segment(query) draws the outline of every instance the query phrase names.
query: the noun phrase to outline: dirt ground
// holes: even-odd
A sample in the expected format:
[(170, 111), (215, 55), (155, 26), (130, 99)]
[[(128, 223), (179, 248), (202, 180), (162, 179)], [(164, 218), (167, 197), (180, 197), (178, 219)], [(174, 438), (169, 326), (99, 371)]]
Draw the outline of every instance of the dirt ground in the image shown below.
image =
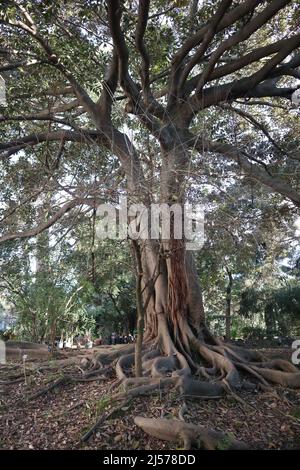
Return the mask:
[[(28, 400), (33, 394), (60, 377), (59, 372), (36, 367), (39, 362), (33, 361), (26, 365), (26, 385), (24, 375), (23, 364), (15, 362), (0, 366), (0, 448), (5, 449), (118, 449), (174, 450), (182, 448), (182, 443), (168, 443), (157, 439), (151, 438), (135, 425), (133, 420), (136, 415), (151, 417), (178, 418), (183, 401), (173, 390), (168, 393), (157, 393), (153, 396), (137, 398), (123, 406), (116, 414), (102, 423), (87, 442), (82, 442), (81, 438), (101, 416), (105, 416), (115, 405), (111, 397), (110, 387), (115, 379), (113, 376), (104, 381), (64, 384), (34, 399)], [(272, 392), (243, 392), (236, 397), (229, 395), (220, 400), (213, 401), (185, 400), (187, 410), (184, 417), (186, 421), (211, 427), (215, 429), (228, 432), (247, 443), (251, 449), (300, 449), (300, 390), (285, 389), (277, 386)], [(266, 356), (290, 359), (291, 351), (287, 349), (264, 349)], [(67, 372), (81, 373), (76, 365), (70, 365)], [(70, 352), (62, 355), (57, 361), (74, 356), (76, 352)], [(15, 382), (7, 384), (8, 379)]]

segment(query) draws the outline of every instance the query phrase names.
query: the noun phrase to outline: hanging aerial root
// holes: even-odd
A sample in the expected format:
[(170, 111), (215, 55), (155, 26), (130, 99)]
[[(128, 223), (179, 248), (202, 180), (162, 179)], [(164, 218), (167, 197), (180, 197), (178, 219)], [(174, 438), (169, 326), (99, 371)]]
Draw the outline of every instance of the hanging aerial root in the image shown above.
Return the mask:
[(175, 442), (180, 440), (183, 441), (185, 451), (193, 447), (210, 450), (218, 449), (223, 450), (244, 450), (248, 448), (244, 443), (233, 438), (232, 437), (221, 432), (215, 431), (205, 427), (171, 419), (156, 419), (137, 416), (134, 420), (136, 425), (143, 429), (143, 431), (152, 436), (163, 440)]

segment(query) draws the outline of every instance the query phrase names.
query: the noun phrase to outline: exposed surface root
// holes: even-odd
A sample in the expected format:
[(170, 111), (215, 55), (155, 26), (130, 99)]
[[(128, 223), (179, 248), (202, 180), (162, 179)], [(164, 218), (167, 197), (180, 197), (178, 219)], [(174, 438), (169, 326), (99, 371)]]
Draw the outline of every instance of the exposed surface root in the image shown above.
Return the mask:
[(268, 362), (264, 362), (252, 364), (249, 365), (263, 368), (274, 369), (283, 371), (287, 372), (298, 373), (299, 371), (294, 365), (289, 362), (285, 360), (279, 359), (275, 359), (273, 360)]
[(292, 388), (300, 388), (300, 372), (295, 373), (289, 372), (284, 372), (276, 370), (267, 369), (255, 367), (252, 366), (253, 369), (257, 371), (266, 379), (270, 382), (284, 386), (286, 386)]
[(129, 354), (134, 353), (135, 345), (133, 344), (129, 344), (131, 345), (124, 345), (124, 347), (120, 347), (120, 348), (112, 352), (106, 353), (108, 352), (100, 352), (94, 355), (91, 359), (86, 365), (86, 367), (90, 370), (109, 365), (122, 356), (128, 355)]
[(126, 373), (126, 369), (128, 369), (132, 367), (134, 363), (134, 352), (130, 354), (124, 355), (120, 357), (116, 364), (116, 371), (117, 377), (121, 380), (125, 380), (127, 377)]
[(106, 376), (110, 375), (113, 371), (114, 370), (110, 367), (99, 368), (101, 367), (86, 371), (83, 372), (83, 377), (86, 378), (86, 379), (91, 377), (103, 375)]
[(107, 420), (113, 417), (115, 413), (121, 409), (122, 407), (126, 406), (127, 402), (126, 401), (121, 404), (117, 406), (116, 406), (108, 413), (103, 413), (93, 426), (82, 436), (81, 441), (84, 442), (88, 441), (88, 440), (96, 431), (99, 427), (101, 425)]
[[(170, 336), (166, 322), (161, 320), (160, 331), (155, 343), (147, 344), (143, 347), (142, 363), (143, 377), (134, 378), (134, 345), (120, 349), (117, 353), (97, 355), (88, 365), (88, 369), (83, 372), (82, 379), (100, 379), (106, 376), (114, 364), (117, 378), (113, 385), (114, 389), (119, 388), (113, 398), (117, 400), (125, 400), (144, 395), (155, 393), (161, 393), (172, 388), (183, 398), (198, 399), (218, 399), (227, 394), (232, 395), (239, 402), (248, 405), (235, 393), (242, 389), (253, 390), (258, 387), (268, 391), (273, 383), (295, 388), (300, 388), (300, 373), (297, 368), (288, 362), (280, 359), (266, 361), (261, 353), (224, 343), (220, 340), (214, 340), (208, 334), (209, 343), (205, 343), (203, 339), (198, 339), (186, 324), (181, 325), (185, 330), (180, 339), (173, 340)], [(244, 444), (225, 434), (200, 426), (184, 422), (183, 413), (180, 420), (150, 419), (139, 417), (135, 418), (135, 423), (150, 435), (169, 441), (183, 440), (186, 450), (194, 446), (199, 448), (210, 449), (222, 448), (227, 449), (242, 449), (247, 448)], [(253, 382), (249, 381), (245, 374), (252, 377)], [(204, 378), (200, 381), (196, 376)], [(185, 348), (188, 340), (189, 347)]]
[(225, 392), (224, 387), (222, 383), (217, 383), (205, 382), (193, 379), (192, 377), (184, 377), (180, 379), (179, 386), (180, 391), (183, 396), (203, 398), (203, 399), (207, 399), (220, 398)]
[(3, 381), (4, 380), (0, 380), (0, 385), (4, 385), (6, 386), (10, 385), (14, 385), (25, 381), (25, 378), (23, 373), (19, 378), (12, 379)]
[(37, 398), (48, 393), (49, 392), (62, 385), (67, 383), (69, 380), (70, 379), (64, 376), (63, 376), (54, 381), (50, 384), (37, 392), (31, 395), (26, 399), (31, 400), (32, 400)]
[(244, 363), (235, 362), (233, 363), (237, 366), (236, 367), (240, 368), (245, 371), (257, 378), (262, 385), (267, 388), (270, 388), (268, 382), (257, 372), (251, 367), (248, 365)]
[(172, 419), (151, 419), (138, 416), (134, 419), (135, 424), (141, 428), (150, 435), (163, 440), (172, 441), (183, 441), (184, 449), (188, 450), (194, 447), (201, 449), (213, 450), (216, 449), (229, 450), (238, 449), (243, 450), (247, 448), (245, 444), (221, 432), (215, 431), (205, 427), (179, 421)]
[(223, 345), (224, 349), (230, 353), (234, 352), (238, 354), (238, 356), (248, 362), (248, 361), (259, 362), (264, 360), (264, 358), (263, 354), (258, 351), (257, 351), (250, 349), (246, 349), (235, 345), (229, 344), (231, 345)]
[[(187, 329), (186, 336), (190, 341), (189, 353), (184, 347), (183, 342), (175, 340), (162, 329), (163, 333), (154, 343), (144, 345), (142, 356), (142, 364), (143, 376), (136, 379), (134, 365), (134, 345), (121, 347), (110, 354), (106, 351), (93, 355), (82, 355), (49, 363), (26, 363), (26, 374), (37, 373), (38, 377), (43, 379), (45, 371), (51, 371), (52, 379), (43, 388), (28, 396), (28, 386), (26, 385), (24, 402), (42, 397), (61, 387), (79, 382), (104, 382), (110, 380), (105, 392), (111, 400), (102, 414), (95, 417), (93, 425), (83, 436), (82, 441), (87, 441), (106, 420), (112, 418), (127, 401), (137, 397), (154, 394), (154, 401), (162, 403), (162, 395), (167, 394), (171, 407), (179, 405), (180, 410), (178, 414), (179, 420), (161, 419), (149, 419), (138, 416), (135, 420), (136, 425), (152, 436), (169, 441), (183, 441), (185, 449), (196, 447), (202, 449), (240, 449), (245, 448), (244, 444), (221, 432), (198, 425), (184, 422), (186, 409), (185, 400), (218, 400), (227, 396), (237, 401), (245, 408), (253, 412), (254, 407), (251, 400), (245, 399), (246, 394), (238, 394), (241, 389), (252, 390), (261, 388), (269, 391), (273, 384), (294, 388), (300, 388), (300, 371), (290, 363), (281, 359), (269, 360), (254, 352), (234, 347), (219, 340), (215, 342), (206, 342)], [(24, 381), (24, 375), (9, 365), (0, 385), (10, 385), (9, 392), (15, 384)], [(135, 413), (139, 415), (145, 413), (142, 405)], [(163, 408), (156, 416), (164, 416)], [(192, 419), (189, 411), (188, 420)], [(201, 424), (207, 424), (205, 419)], [(116, 375), (115, 381), (111, 380)]]
[[(153, 378), (154, 379), (141, 377), (142, 378), (128, 379), (123, 383), (125, 391), (118, 394), (113, 397), (117, 399), (128, 397), (134, 397), (142, 395), (146, 395), (153, 392), (162, 390), (168, 387), (174, 386), (176, 387), (180, 379), (177, 377)], [(129, 386), (133, 385), (133, 387)]]
[(158, 357), (154, 359), (151, 369), (151, 376), (154, 377), (162, 377), (169, 373), (171, 373), (177, 369), (178, 369), (178, 365), (176, 357), (173, 355), (174, 356), (162, 357)]
[(226, 375), (226, 380), (229, 385), (235, 388), (240, 388), (240, 378), (237, 370), (232, 361), (225, 355), (224, 356), (218, 352), (213, 351), (196, 339), (195, 343), (197, 347), (199, 352), (204, 359), (208, 361), (210, 365), (218, 370), (223, 374)]

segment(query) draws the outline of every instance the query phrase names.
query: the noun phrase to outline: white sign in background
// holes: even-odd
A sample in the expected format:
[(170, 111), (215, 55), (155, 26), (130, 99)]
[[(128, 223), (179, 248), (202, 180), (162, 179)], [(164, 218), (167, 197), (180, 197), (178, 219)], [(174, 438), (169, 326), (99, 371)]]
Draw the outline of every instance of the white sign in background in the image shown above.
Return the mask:
[(295, 350), (292, 355), (292, 363), (296, 365), (299, 365), (300, 363), (300, 339), (296, 339), (292, 344), (292, 349), (296, 349)]
[(2, 340), (0, 340), (0, 364), (6, 364), (6, 349), (5, 342)]
[(7, 105), (6, 98), (6, 87), (4, 78), (0, 75), (0, 106), (5, 106)]

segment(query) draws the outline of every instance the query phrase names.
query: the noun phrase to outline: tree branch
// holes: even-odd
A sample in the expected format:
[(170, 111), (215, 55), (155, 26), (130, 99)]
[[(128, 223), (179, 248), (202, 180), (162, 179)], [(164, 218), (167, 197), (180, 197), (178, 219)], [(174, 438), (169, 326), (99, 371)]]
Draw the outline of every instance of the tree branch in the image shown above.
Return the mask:
[(223, 142), (215, 141), (208, 141), (202, 138), (197, 137), (191, 135), (186, 135), (186, 144), (192, 148), (197, 149), (201, 152), (206, 151), (220, 154), (229, 159), (234, 161), (246, 172), (247, 176), (256, 180), (268, 187), (273, 191), (279, 193), (283, 196), (289, 199), (298, 207), (300, 207), (300, 193), (292, 188), (291, 185), (269, 174), (264, 167), (260, 167), (251, 163), (244, 152), (241, 151), (234, 146)]
[[(207, 80), (207, 82), (229, 75), (251, 64), (256, 62), (265, 57), (273, 54), (279, 51), (289, 45), (290, 41), (294, 39), (296, 36), (287, 39), (283, 39), (267, 46), (262, 47), (258, 48), (243, 56), (224, 65), (218, 67), (213, 70)], [(189, 95), (195, 88), (200, 78), (200, 74), (197, 74), (186, 83), (185, 90), (185, 95)], [(288, 70), (292, 68), (299, 65), (294, 65), (294, 61), (290, 61), (289, 67), (285, 66)], [(283, 74), (284, 70), (281, 69), (277, 72)]]
[[(200, 29), (200, 30), (191, 37), (187, 39), (177, 52), (173, 58), (170, 80), (169, 101), (169, 109), (171, 106), (172, 96), (176, 96), (176, 91), (182, 70), (182, 64), (190, 51), (202, 42), (209, 29), (210, 25), (208, 24)], [(234, 23), (257, 7), (259, 2), (256, 0), (246, 0), (246, 1), (232, 10), (232, 11), (225, 15), (216, 28), (216, 32), (221, 31)]]
[[(196, 64), (198, 64), (205, 53), (211, 41), (215, 35), (218, 26), (225, 14), (227, 9), (231, 6), (233, 0), (223, 0), (220, 4), (215, 15), (214, 16), (211, 21), (208, 29), (203, 39), (202, 43), (200, 47), (193, 56), (188, 62), (183, 71), (180, 78), (178, 88), (182, 90), (190, 72)], [(175, 89), (176, 96), (177, 94)]]
[[(15, 140), (8, 142), (4, 143), (0, 143), (0, 155), (8, 157), (22, 149), (23, 149), (29, 146), (33, 146), (43, 142), (50, 141), (61, 141), (63, 138), (65, 141), (85, 143), (91, 142), (93, 143), (99, 141), (101, 142), (101, 134), (97, 131), (83, 131), (79, 132), (63, 130), (56, 130), (58, 131), (53, 131), (36, 134), (31, 134)], [(4, 155), (3, 151), (8, 151), (8, 154)]]
[(141, 70), (141, 77), (142, 87), (146, 104), (150, 102), (150, 81), (149, 77), (150, 59), (146, 46), (145, 47), (144, 37), (146, 30), (149, 12), (150, 0), (139, 0), (138, 15), (138, 20), (135, 33), (135, 42), (137, 50), (140, 52), (142, 59), (143, 66)]
[(14, 70), (21, 67), (23, 68), (32, 66), (33, 65), (49, 64), (48, 63), (47, 61), (39, 60), (31, 60), (33, 61), (26, 62), (22, 61), (10, 64), (3, 66), (0, 67), (0, 73), (7, 71)]
[(256, 119), (250, 114), (238, 108), (233, 107), (232, 105), (227, 107), (228, 106), (221, 105), (221, 108), (225, 110), (231, 110), (239, 115), (249, 122), (255, 127), (262, 131), (263, 133), (267, 138), (274, 146), (281, 153), (286, 154), (280, 147), (272, 137), (265, 126)]
[(98, 114), (100, 122), (101, 127), (111, 126), (111, 113), (114, 96), (117, 87), (118, 81), (118, 57), (116, 51), (114, 49), (112, 60), (107, 72), (107, 76), (103, 82), (103, 89), (99, 100), (97, 104), (99, 109), (99, 113)]
[(262, 12), (258, 14), (247, 24), (243, 27), (237, 32), (221, 43), (221, 44), (212, 55), (207, 66), (203, 72), (200, 76), (199, 81), (196, 88), (196, 93), (200, 95), (203, 88), (215, 66), (218, 60), (224, 53), (226, 51), (249, 38), (255, 32), (261, 28), (269, 20), (278, 13), (278, 11), (286, 6), (291, 0), (273, 0)]
[[(119, 75), (120, 85), (133, 104), (128, 103), (127, 111), (137, 115), (143, 124), (155, 135), (159, 134), (160, 125), (154, 117), (154, 115), (162, 116), (164, 112), (159, 105), (154, 102), (146, 109), (144, 105), (140, 91), (140, 87), (134, 82), (129, 72), (128, 66), (129, 56), (128, 50), (120, 23), (121, 19), (121, 8), (119, 0), (109, 0), (107, 3), (109, 24), (111, 33), (118, 58), (119, 64)], [(153, 111), (153, 115), (149, 113)]]
[(46, 221), (29, 230), (24, 231), (20, 232), (9, 233), (0, 237), (0, 244), (8, 241), (18, 239), (31, 238), (41, 233), (46, 230), (52, 226), (58, 221), (67, 213), (72, 209), (78, 205), (89, 205), (94, 208), (95, 202), (95, 198), (76, 198), (66, 203), (50, 218)]
[(52, 49), (48, 42), (37, 32), (37, 28), (33, 20), (25, 9), (25, 8), (15, 2), (10, 2), (18, 9), (22, 12), (26, 19), (28, 24), (27, 24), (22, 21), (11, 21), (1, 20), (1, 24), (6, 24), (9, 26), (16, 27), (28, 33), (32, 38), (38, 42), (45, 52), (49, 63), (62, 72), (63, 75), (68, 79), (72, 86), (76, 95), (80, 102), (91, 115), (94, 115), (95, 109), (95, 103), (91, 99), (88, 94), (83, 88), (77, 81), (73, 75), (66, 68), (59, 59), (56, 53)]
[(27, 121), (49, 121), (57, 123), (66, 126), (71, 127), (79, 132), (85, 132), (79, 128), (74, 124), (66, 120), (53, 117), (53, 115), (51, 114), (45, 114), (41, 113), (41, 114), (34, 115), (6, 116), (1, 116), (0, 114), (0, 122), (11, 122), (18, 121), (16, 122)]
[(117, 54), (119, 62), (119, 67), (120, 83), (122, 87), (135, 104), (139, 101), (139, 90), (137, 86), (133, 81), (129, 73), (128, 67), (129, 55), (123, 32), (120, 25), (121, 17), (121, 6), (119, 0), (109, 0), (107, 3), (109, 25), (113, 41)]

